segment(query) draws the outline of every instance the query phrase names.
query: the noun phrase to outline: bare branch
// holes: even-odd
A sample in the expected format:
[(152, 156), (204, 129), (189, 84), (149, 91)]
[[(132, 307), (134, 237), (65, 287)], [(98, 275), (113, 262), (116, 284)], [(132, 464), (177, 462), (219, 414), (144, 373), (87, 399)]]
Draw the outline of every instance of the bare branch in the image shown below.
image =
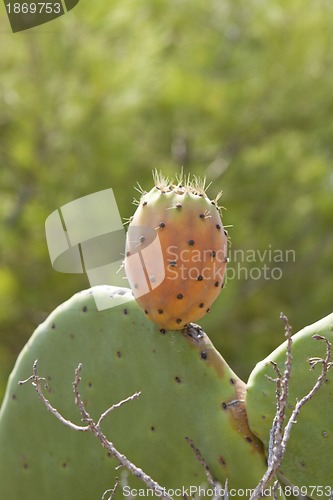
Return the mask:
[[(316, 340), (323, 340), (326, 344), (326, 355), (324, 359), (316, 357), (308, 360), (311, 370), (318, 364), (322, 364), (322, 371), (316, 382), (310, 391), (301, 400), (297, 401), (295, 407), (284, 428), (283, 427), (284, 421), (286, 417), (286, 410), (288, 399), (290, 380), (292, 365), (292, 340), (291, 335), (292, 331), (287, 318), (282, 312), (280, 318), (285, 322), (285, 334), (287, 338), (287, 348), (284, 374), (282, 374), (275, 362), (271, 362), (277, 375), (276, 379), (268, 378), (276, 383), (276, 412), (270, 433), (270, 437), (268, 451), (268, 464), (267, 469), (251, 496), (249, 500), (256, 500), (262, 497), (265, 489), (279, 468), (286, 451), (286, 447), (289, 440), (292, 427), (296, 422), (301, 409), (314, 395), (321, 387), (326, 377), (328, 371), (333, 365), (331, 358), (331, 343), (324, 337), (317, 335), (312, 336)], [(277, 498), (277, 481), (275, 481), (273, 489), (274, 499)]]
[(50, 411), (61, 423), (74, 430), (79, 431), (89, 431), (89, 426), (79, 426), (66, 419), (59, 413), (57, 409), (53, 407), (43, 394), (41, 386), (41, 381), (45, 380), (45, 378), (40, 377), (37, 375), (37, 371), (38, 359), (33, 364), (33, 374), (27, 379), (23, 381), (19, 381), (19, 385), (22, 385), (29, 381), (32, 381), (32, 385), (35, 386), (38, 395), (45, 405), (48, 411)]
[(229, 500), (229, 496), (228, 483), (228, 478), (226, 478), (224, 490), (224, 500)]
[[(119, 452), (103, 433), (100, 427), (101, 423), (108, 414), (114, 409), (118, 408), (125, 403), (137, 399), (141, 394), (137, 392), (130, 397), (114, 405), (103, 413), (96, 424), (86, 409), (79, 391), (79, 386), (81, 379), (81, 372), (82, 366), (80, 363), (75, 372), (75, 379), (73, 385), (75, 403), (79, 408), (83, 421), (87, 422), (87, 426), (78, 426), (63, 417), (49, 402), (45, 397), (42, 391), (40, 380), (45, 380), (37, 375), (37, 359), (33, 365), (33, 375), (24, 381), (19, 382), (21, 385), (31, 380), (36, 389), (38, 395), (48, 410), (59, 420), (65, 425), (70, 428), (77, 431), (89, 431), (93, 433), (110, 455), (114, 456), (118, 461), (120, 466), (125, 468), (136, 477), (144, 482), (148, 488), (152, 490), (157, 496), (164, 500), (172, 500), (172, 497), (166, 494), (165, 489), (162, 487), (141, 469), (137, 467), (123, 454)], [(112, 490), (105, 492), (103, 498), (107, 492), (111, 492), (111, 499), (113, 495)]]
[(106, 417), (108, 415), (114, 410), (120, 407), (128, 402), (136, 400), (141, 395), (141, 391), (138, 391), (132, 395), (116, 404), (113, 405), (102, 414), (99, 419), (97, 423), (97, 426), (100, 426), (102, 422)]
[[(322, 371), (315, 384), (309, 392), (302, 399), (297, 402), (295, 407), (289, 419), (284, 431), (283, 439), (281, 444), (282, 450), (282, 454), (284, 455), (286, 448), (287, 443), (289, 439), (292, 426), (297, 422), (297, 418), (302, 408), (314, 395), (318, 391), (322, 385), (326, 377), (328, 370), (332, 367), (331, 356), (331, 344), (326, 338), (319, 336), (312, 336), (316, 340), (324, 340), (326, 344), (326, 354), (325, 358), (320, 360), (316, 359), (316, 364), (321, 362), (322, 366)], [(313, 368), (312, 361), (313, 358), (309, 358), (310, 368)]]
[[(113, 488), (105, 491), (102, 497), (102, 500), (111, 500), (113, 499), (114, 495), (119, 484), (119, 479), (117, 476), (115, 479), (115, 484)], [(106, 495), (109, 494), (110, 494), (108, 498), (106, 499)]]
[(278, 491), (278, 487), (279, 483), (277, 479), (274, 483), (273, 488), (273, 500), (278, 500), (277, 491)]
[(203, 466), (208, 482), (208, 484), (214, 488), (215, 488), (216, 484), (216, 483), (210, 470), (200, 451), (195, 445), (192, 439), (188, 437), (185, 437), (186, 442), (189, 444), (195, 455), (195, 456), (199, 463)]
[[(192, 439), (188, 437), (185, 437), (186, 442), (189, 444), (194, 453), (196, 458), (198, 461), (203, 467), (207, 478), (208, 484), (212, 487), (214, 491), (218, 491), (220, 486), (218, 482), (214, 480), (214, 478), (207, 464), (200, 451), (195, 445)], [(215, 495), (213, 500), (221, 500), (221, 499), (220, 495)], [(226, 479), (226, 487), (225, 492), (229, 491), (228, 490), (228, 479)], [(225, 500), (229, 497), (224, 495)]]
[(287, 405), (289, 391), (289, 387), (292, 365), (292, 355), (291, 351), (292, 347), (292, 329), (288, 322), (288, 318), (281, 311), (280, 317), (283, 321), (285, 325), (285, 335), (287, 339), (287, 348), (285, 365), (285, 369), (282, 378), (279, 370), (276, 365), (276, 371), (277, 371), (280, 382), (277, 383), (277, 388), (281, 383), (281, 385), (277, 391), (281, 394), (277, 403), (277, 422), (275, 434), (275, 445), (273, 450), (274, 454), (279, 452), (279, 446), (281, 442), (282, 438), (282, 431), (283, 425), (285, 418), (285, 413)]

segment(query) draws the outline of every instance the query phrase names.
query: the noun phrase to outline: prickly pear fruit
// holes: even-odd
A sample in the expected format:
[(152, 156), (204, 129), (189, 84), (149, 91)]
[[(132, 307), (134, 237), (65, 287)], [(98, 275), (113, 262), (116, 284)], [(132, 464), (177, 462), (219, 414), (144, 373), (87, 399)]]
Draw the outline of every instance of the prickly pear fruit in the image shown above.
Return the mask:
[[(325, 497), (330, 497), (330, 491), (333, 487), (332, 463), (333, 459), (333, 373), (329, 371), (324, 384), (314, 396), (305, 404), (297, 418), (297, 423), (293, 426), (280, 472), (291, 484), (295, 485), (294, 492), (299, 491), (302, 495), (315, 499)], [(333, 313), (321, 320), (303, 329), (292, 337), (292, 368), (288, 403), (288, 418), (296, 402), (306, 395), (313, 386), (321, 372), (321, 362), (311, 370), (307, 360), (314, 357), (325, 358), (325, 345), (323, 341), (312, 339), (313, 335), (323, 336), (332, 343), (333, 339)], [(276, 409), (275, 394), (275, 384), (268, 380), (266, 376), (275, 377), (270, 361), (276, 362), (283, 373), (286, 350), (286, 341), (257, 365), (251, 374), (247, 385), (246, 404), (250, 428), (268, 448), (269, 442), (269, 432)]]
[(210, 200), (205, 193), (205, 183), (196, 178), (193, 183), (181, 177), (174, 183), (155, 173), (155, 185), (150, 192), (142, 194), (138, 207), (129, 225), (126, 243), (125, 270), (130, 286), (137, 301), (144, 311), (147, 317), (161, 327), (167, 329), (179, 330), (189, 323), (199, 319), (209, 312), (212, 305), (223, 287), (227, 258), (227, 235), (222, 223), (217, 200)]
[[(168, 331), (165, 335), (143, 313), (128, 290), (115, 290), (111, 286), (94, 287), (94, 293), (102, 300), (110, 296), (114, 307), (97, 312), (92, 290), (81, 292), (57, 308), (44, 323), (39, 326), (21, 353), (10, 378), (0, 415), (0, 498), (8, 500), (60, 499), (83, 500), (100, 499), (105, 489), (112, 488), (116, 475), (122, 480), (114, 498), (119, 500), (127, 496), (122, 488), (127, 482), (129, 488), (140, 488), (146, 492), (146, 486), (125, 471), (115, 469), (116, 461), (110, 457), (91, 433), (79, 433), (65, 427), (45, 408), (31, 385), (18, 386), (18, 381), (31, 376), (33, 362), (38, 357), (38, 374), (46, 378), (48, 386), (44, 395), (62, 415), (78, 425), (82, 424), (78, 410), (74, 405), (72, 385), (75, 368), (82, 362), (80, 392), (87, 408), (95, 422), (106, 408), (139, 390), (143, 392), (138, 399), (113, 411), (103, 422), (103, 431), (119, 450), (167, 489), (182, 488), (190, 499), (195, 489), (207, 483), (203, 466), (198, 462), (185, 438), (190, 438), (201, 453), (215, 478), (223, 486), (228, 476), (230, 488), (253, 488), (265, 470), (265, 461), (261, 445), (249, 430), (244, 409), (244, 385), (230, 368), (199, 327), (190, 327), (183, 332)], [(245, 495), (235, 493), (232, 498), (241, 498)]]

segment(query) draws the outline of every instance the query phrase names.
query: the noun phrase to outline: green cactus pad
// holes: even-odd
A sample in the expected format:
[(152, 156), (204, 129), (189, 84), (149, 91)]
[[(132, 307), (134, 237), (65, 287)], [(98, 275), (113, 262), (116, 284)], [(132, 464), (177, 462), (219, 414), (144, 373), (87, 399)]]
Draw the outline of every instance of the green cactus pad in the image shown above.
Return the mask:
[[(292, 429), (285, 456), (282, 463), (280, 472), (288, 481), (296, 486), (307, 496), (315, 499), (320, 498), (329, 498), (329, 492), (333, 485), (333, 372), (329, 371), (324, 384), (314, 396), (302, 409), (296, 423)], [(332, 343), (333, 339), (333, 313), (321, 320), (303, 329), (292, 337), (292, 368), (287, 418), (294, 408), (295, 403), (308, 393), (315, 383), (321, 372), (321, 365), (319, 362), (312, 371), (307, 360), (313, 357), (325, 358), (325, 342), (313, 339), (313, 335), (323, 336)], [(250, 428), (268, 448), (271, 423), (276, 410), (275, 385), (266, 376), (276, 377), (270, 361), (275, 361), (283, 372), (286, 353), (286, 341), (257, 365), (250, 376), (247, 387), (246, 404)]]
[[(45, 395), (53, 406), (66, 418), (81, 425), (79, 412), (74, 403), (72, 387), (75, 368), (82, 362), (82, 379), (80, 390), (87, 409), (95, 420), (110, 406), (140, 390), (143, 395), (113, 412), (103, 422), (103, 431), (119, 450), (167, 489), (204, 485), (207, 477), (185, 438), (189, 437), (200, 450), (217, 481), (223, 484), (227, 476), (230, 488), (250, 488), (255, 486), (266, 468), (261, 445), (248, 429), (243, 402), (244, 385), (228, 366), (199, 327), (191, 326), (186, 332), (162, 331), (147, 319), (128, 290), (102, 286), (76, 295), (55, 310), (44, 323), (39, 326), (21, 353), (10, 378), (0, 415), (0, 499), (57, 500), (64, 497), (73, 500), (99, 500), (105, 490), (112, 487), (117, 475), (133, 487), (147, 489), (144, 485), (124, 471), (115, 469), (116, 463), (106, 452), (92, 434), (76, 432), (62, 425), (43, 405), (31, 384), (18, 385), (18, 381), (30, 377), (34, 360), (38, 358), (38, 374), (46, 378), (48, 385)], [(103, 298), (111, 296), (115, 307), (97, 312), (92, 292)], [(123, 490), (119, 486), (115, 498), (123, 498)]]

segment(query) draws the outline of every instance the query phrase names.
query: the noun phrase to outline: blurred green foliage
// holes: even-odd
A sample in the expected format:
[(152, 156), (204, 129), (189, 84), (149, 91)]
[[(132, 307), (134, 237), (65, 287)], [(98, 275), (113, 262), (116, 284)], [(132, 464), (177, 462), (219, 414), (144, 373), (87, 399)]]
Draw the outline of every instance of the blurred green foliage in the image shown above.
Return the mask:
[[(135, 208), (131, 204), (136, 180), (147, 190), (151, 185), (151, 170), (156, 167), (169, 174), (183, 170), (203, 176), (213, 183), (208, 192), (213, 196), (222, 188), (225, 224), (234, 226), (229, 230), (232, 241), (230, 269), (240, 272), (238, 279), (229, 279), (211, 313), (201, 323), (224, 356), (239, 375), (246, 379), (252, 367), (282, 341), (283, 329), (279, 316), (281, 309), (288, 315), (295, 331), (332, 311), (333, 279), (333, 3), (327, 0), (229, 0), (127, 0), (102, 0), (92, 3), (81, 1), (74, 10), (53, 22), (25, 32), (12, 34), (2, 6), (0, 76), (0, 400), (16, 356), (35, 328), (58, 304), (89, 284), (84, 276), (57, 273), (51, 268), (44, 233), (44, 221), (52, 211), (71, 200), (109, 187), (113, 187), (122, 217), (129, 217)], [(263, 257), (265, 250), (294, 250), (295, 258), (286, 262), (270, 262), (268, 256), (253, 262), (234, 261), (233, 256), (236, 249), (254, 250)], [(264, 279), (262, 267), (281, 268), (280, 279)], [(252, 270), (253, 279), (246, 276)]]

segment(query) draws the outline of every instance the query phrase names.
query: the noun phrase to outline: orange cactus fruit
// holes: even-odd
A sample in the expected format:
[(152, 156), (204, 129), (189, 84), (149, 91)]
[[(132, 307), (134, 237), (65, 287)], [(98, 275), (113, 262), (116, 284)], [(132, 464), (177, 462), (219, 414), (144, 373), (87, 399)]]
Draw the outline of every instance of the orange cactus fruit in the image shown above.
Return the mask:
[(130, 220), (126, 239), (125, 262), (125, 271), (134, 297), (149, 319), (164, 329), (181, 330), (188, 324), (201, 318), (207, 313), (223, 288), (227, 261), (227, 233), (222, 223), (218, 202), (221, 192), (214, 200), (210, 200), (206, 194), (205, 182), (196, 177), (191, 181), (189, 176), (179, 175), (175, 181), (163, 177), (161, 173), (154, 171), (155, 186), (148, 192), (141, 192), (141, 196), (136, 212)]

